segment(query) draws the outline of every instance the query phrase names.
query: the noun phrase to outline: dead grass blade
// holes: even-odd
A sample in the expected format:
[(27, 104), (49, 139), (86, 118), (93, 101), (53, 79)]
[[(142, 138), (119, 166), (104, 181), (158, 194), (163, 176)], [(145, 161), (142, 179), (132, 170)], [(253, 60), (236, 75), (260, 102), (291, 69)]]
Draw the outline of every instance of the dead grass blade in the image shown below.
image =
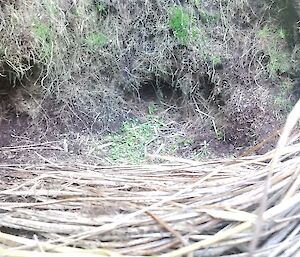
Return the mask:
[[(140, 256), (159, 255), (163, 257), (174, 257), (186, 255), (203, 256), (228, 256), (227, 253), (234, 252), (238, 256), (248, 256), (251, 243), (253, 256), (297, 256), (300, 250), (299, 242), (300, 238), (299, 216), (300, 210), (300, 153), (299, 132), (291, 134), (299, 116), (294, 110), (291, 115), (276, 149), (260, 156), (252, 156), (231, 160), (224, 159), (207, 162), (192, 162), (168, 158), (168, 163), (159, 165), (125, 166), (103, 166), (75, 163), (71, 166), (65, 163), (45, 163), (37, 165), (15, 164), (0, 164), (0, 173), (2, 180), (0, 184), (0, 225), (4, 233), (0, 233), (1, 255), (8, 256), (103, 256), (119, 256), (123, 254), (127, 256)], [(260, 219), (260, 230), (255, 230)], [(253, 244), (253, 235), (257, 243)], [(300, 107), (298, 103), (295, 110)]]

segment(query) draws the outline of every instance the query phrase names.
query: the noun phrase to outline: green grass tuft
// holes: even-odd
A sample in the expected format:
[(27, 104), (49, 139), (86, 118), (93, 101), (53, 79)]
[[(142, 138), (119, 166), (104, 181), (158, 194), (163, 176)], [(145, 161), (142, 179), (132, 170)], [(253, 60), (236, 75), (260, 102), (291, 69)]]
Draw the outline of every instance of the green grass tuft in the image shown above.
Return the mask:
[(101, 46), (105, 45), (108, 41), (107, 37), (101, 32), (94, 32), (96, 33), (92, 33), (86, 36), (86, 42), (90, 48), (94, 49), (95, 48), (99, 46)]
[(267, 67), (269, 74), (273, 77), (277, 75), (277, 73), (284, 73), (289, 71), (292, 67), (292, 60), (291, 55), (288, 51), (286, 47), (286, 39), (287, 35), (285, 30), (282, 28), (277, 28), (269, 26), (264, 26), (258, 33), (259, 38), (263, 41), (267, 53), (269, 57), (269, 61), (268, 62)]
[(40, 60), (42, 60), (50, 58), (52, 51), (53, 46), (52, 43), (52, 31), (49, 25), (39, 21), (34, 21), (32, 24), (34, 36), (37, 41), (39, 46)]
[(222, 63), (221, 57), (219, 56), (217, 56), (213, 55), (212, 57), (211, 55), (211, 60), (213, 65), (216, 66), (217, 65), (221, 65)]
[(288, 79), (284, 80), (286, 81), (283, 81), (282, 85), (281, 85), (279, 93), (276, 95), (275, 100), (275, 107), (276, 105), (278, 109), (284, 112), (289, 113), (292, 109), (293, 107), (290, 100), (289, 100), (293, 90), (293, 86), (294, 86), (292, 81)]
[(171, 8), (170, 13), (169, 25), (173, 32), (175, 36), (179, 41), (183, 43), (187, 43), (190, 39), (190, 30), (192, 23), (192, 18), (190, 14), (182, 7), (178, 7), (176, 6)]
[(124, 122), (121, 132), (117, 134), (111, 136), (110, 139), (113, 143), (110, 149), (110, 155), (109, 159), (114, 163), (121, 164), (119, 163), (135, 164), (139, 164), (145, 162), (145, 156), (144, 151), (146, 145), (156, 138), (156, 130), (163, 126), (162, 122), (156, 117), (150, 116), (145, 123), (139, 123), (135, 121), (128, 122)]
[(51, 34), (51, 30), (49, 26), (46, 24), (39, 21), (35, 21), (32, 25), (34, 29), (34, 33), (37, 39), (41, 41), (45, 41), (50, 39)]

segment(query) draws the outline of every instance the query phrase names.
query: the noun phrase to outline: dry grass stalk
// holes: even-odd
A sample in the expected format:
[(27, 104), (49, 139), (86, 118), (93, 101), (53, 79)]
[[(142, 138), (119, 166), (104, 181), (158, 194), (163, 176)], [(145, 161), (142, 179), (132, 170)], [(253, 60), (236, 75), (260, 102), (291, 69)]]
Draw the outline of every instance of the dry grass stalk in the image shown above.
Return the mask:
[[(300, 101), (289, 117), (276, 150), (260, 156), (245, 157), (235, 160), (221, 160), (206, 162), (188, 162), (176, 161), (160, 165), (130, 166), (101, 166), (76, 163), (72, 166), (63, 163), (32, 165), (0, 165), (2, 181), (0, 185), (1, 209), (0, 227), (5, 227), (8, 233), (0, 233), (1, 255), (10, 256), (77, 256), (117, 256), (118, 254), (143, 256), (157, 254), (166, 257), (182, 256), (191, 253), (195, 256), (226, 256), (233, 252), (238, 256), (248, 256), (250, 244), (253, 256), (297, 256), (300, 251), (300, 228), (299, 224), (300, 202), (300, 168), (300, 148), (299, 137), (290, 136), (299, 119)], [(24, 236), (13, 236), (20, 231)], [(259, 224), (260, 228), (255, 230), (255, 224)], [(31, 240), (33, 233), (37, 237)]]

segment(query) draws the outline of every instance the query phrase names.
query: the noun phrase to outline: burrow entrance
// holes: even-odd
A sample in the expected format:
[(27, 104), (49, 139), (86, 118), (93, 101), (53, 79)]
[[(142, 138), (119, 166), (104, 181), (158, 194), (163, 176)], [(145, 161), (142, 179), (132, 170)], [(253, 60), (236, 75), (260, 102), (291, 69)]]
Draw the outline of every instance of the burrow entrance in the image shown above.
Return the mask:
[(16, 74), (7, 67), (4, 66), (0, 71), (1, 75), (0, 78), (0, 133), (0, 146), (7, 146), (11, 145), (12, 141), (19, 136), (25, 134), (30, 124), (31, 119), (29, 113), (30, 111), (26, 101), (26, 95), (25, 84), (27, 83), (28, 77), (21, 80), (16, 77)]
[(164, 102), (172, 104), (179, 105), (182, 103), (183, 99), (183, 95), (182, 90), (178, 87), (175, 86), (175, 82), (171, 81), (168, 79), (164, 79), (160, 77), (153, 77), (153, 79), (143, 82), (139, 88), (136, 94), (136, 97), (146, 102), (158, 102), (156, 103)]
[(140, 100), (146, 102), (154, 102), (160, 104), (164, 103), (181, 107), (185, 104), (190, 100), (191, 95), (200, 95), (202, 100), (206, 100), (210, 105), (215, 106), (225, 105), (225, 101), (221, 95), (217, 93), (217, 86), (212, 80), (208, 74), (192, 75), (190, 82), (180, 78), (154, 76), (154, 74), (151, 79), (147, 79), (140, 84), (137, 90), (129, 93), (125, 93), (126, 97), (131, 96), (132, 98)]

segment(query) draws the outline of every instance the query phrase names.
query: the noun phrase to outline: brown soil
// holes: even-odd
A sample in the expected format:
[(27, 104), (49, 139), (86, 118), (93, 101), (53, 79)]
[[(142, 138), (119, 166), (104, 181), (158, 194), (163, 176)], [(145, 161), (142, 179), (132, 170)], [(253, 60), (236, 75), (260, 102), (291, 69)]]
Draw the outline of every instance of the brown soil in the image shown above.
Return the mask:
[[(279, 123), (260, 109), (246, 107), (241, 111), (232, 112), (230, 116), (218, 117), (218, 126), (223, 123), (221, 131), (223, 135), (217, 136), (215, 129), (212, 125), (211, 120), (201, 120), (192, 114), (185, 103), (179, 100), (181, 95), (177, 92), (173, 94), (168, 88), (164, 90), (163, 100), (159, 98), (155, 89), (141, 91), (136, 95), (126, 95), (123, 115), (115, 116), (104, 129), (101, 123), (96, 123), (86, 119), (79, 111), (73, 110), (74, 116), (69, 116), (67, 123), (61, 112), (61, 107), (49, 106), (45, 105), (44, 109), (48, 110), (48, 114), (44, 114), (40, 120), (34, 120), (26, 114), (16, 115), (12, 110), (0, 120), (0, 149), (1, 153), (0, 162), (44, 162), (54, 162), (59, 160), (74, 161), (105, 163), (105, 153), (91, 154), (88, 150), (90, 141), (96, 139), (98, 144), (105, 135), (112, 132), (118, 132), (124, 121), (135, 119), (143, 122), (149, 114), (149, 105), (155, 104), (157, 111), (167, 123), (171, 124), (170, 133), (176, 133), (180, 131), (193, 141), (188, 145), (178, 144), (177, 155), (184, 158), (193, 158), (195, 153), (203, 151), (207, 144), (209, 150), (204, 158), (212, 158), (234, 156), (239, 156), (252, 146), (260, 142), (277, 129)], [(253, 151), (253, 153), (263, 153), (274, 147), (275, 137), (272, 141)], [(89, 137), (89, 142), (85, 141), (85, 137)]]
[(17, 116), (13, 114), (10, 115), (1, 120), (0, 121), (0, 132), (1, 130), (0, 139), (0, 147), (11, 146), (17, 141), (21, 138), (26, 135), (26, 131), (31, 128), (30, 127), (30, 123), (29, 118), (25, 115)]

